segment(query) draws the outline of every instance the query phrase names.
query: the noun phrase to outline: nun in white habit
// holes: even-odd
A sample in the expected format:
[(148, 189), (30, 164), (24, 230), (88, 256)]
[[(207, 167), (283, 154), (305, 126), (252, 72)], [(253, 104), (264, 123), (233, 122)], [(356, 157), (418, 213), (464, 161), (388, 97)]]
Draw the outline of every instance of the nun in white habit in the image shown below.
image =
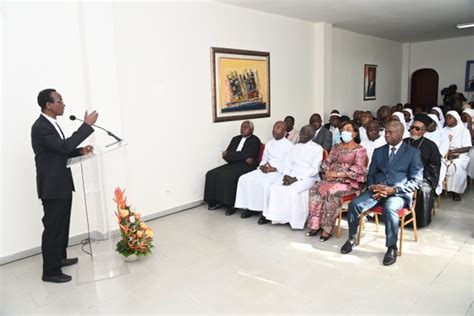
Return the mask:
[(445, 158), (448, 152), (449, 148), (449, 139), (447, 133), (443, 129), (437, 115), (433, 114), (427, 115), (433, 120), (436, 125), (434, 130), (430, 132), (426, 132), (424, 136), (434, 142), (438, 147), (441, 157), (441, 166), (440, 171), (439, 182), (437, 187), (435, 191), (437, 195), (441, 194), (443, 189), (442, 185), (446, 175), (447, 166), (447, 162)]
[(453, 200), (458, 201), (462, 200), (460, 194), (463, 194), (467, 185), (467, 166), (469, 162), (469, 158), (468, 153), (472, 146), (471, 140), (471, 136), (467, 128), (465, 128), (459, 114), (455, 111), (448, 111), (446, 115), (446, 126), (443, 130), (448, 134), (449, 142), (448, 161), (446, 177), (447, 177), (447, 188), (448, 192), (453, 192)]

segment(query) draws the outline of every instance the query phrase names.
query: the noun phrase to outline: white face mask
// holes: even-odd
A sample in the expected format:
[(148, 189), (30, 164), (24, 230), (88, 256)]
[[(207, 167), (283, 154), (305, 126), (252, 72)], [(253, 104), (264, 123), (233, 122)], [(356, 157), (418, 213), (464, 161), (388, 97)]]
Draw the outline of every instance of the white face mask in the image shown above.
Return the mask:
[(416, 141), (417, 140), (421, 138), (421, 136), (414, 135), (410, 135), (410, 137), (411, 139)]
[(351, 132), (347, 131), (342, 131), (341, 134), (341, 138), (344, 143), (348, 143), (349, 142), (353, 139), (352, 134)]

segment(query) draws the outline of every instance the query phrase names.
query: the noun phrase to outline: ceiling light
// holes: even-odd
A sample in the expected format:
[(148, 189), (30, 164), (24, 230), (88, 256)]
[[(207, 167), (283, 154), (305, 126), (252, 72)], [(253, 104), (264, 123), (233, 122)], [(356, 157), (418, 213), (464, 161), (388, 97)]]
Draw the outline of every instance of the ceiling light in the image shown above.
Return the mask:
[(467, 23), (458, 24), (455, 26), (459, 29), (468, 28), (474, 27), (474, 22), (471, 22)]

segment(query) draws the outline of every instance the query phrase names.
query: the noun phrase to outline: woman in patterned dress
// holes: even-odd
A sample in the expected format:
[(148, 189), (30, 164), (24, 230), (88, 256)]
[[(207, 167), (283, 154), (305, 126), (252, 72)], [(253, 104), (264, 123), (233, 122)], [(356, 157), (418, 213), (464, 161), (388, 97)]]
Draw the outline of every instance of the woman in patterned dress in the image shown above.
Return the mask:
[(344, 123), (340, 128), (342, 142), (334, 146), (330, 152), (328, 159), (323, 162), (321, 167), (323, 174), (323, 180), (315, 184), (309, 191), (309, 214), (307, 225), (310, 229), (306, 236), (314, 236), (321, 230), (320, 242), (328, 241), (331, 236), (338, 214), (338, 209), (341, 205), (341, 197), (359, 191), (366, 181), (367, 167), (367, 153), (365, 148), (360, 145), (359, 128), (355, 122), (350, 121)]

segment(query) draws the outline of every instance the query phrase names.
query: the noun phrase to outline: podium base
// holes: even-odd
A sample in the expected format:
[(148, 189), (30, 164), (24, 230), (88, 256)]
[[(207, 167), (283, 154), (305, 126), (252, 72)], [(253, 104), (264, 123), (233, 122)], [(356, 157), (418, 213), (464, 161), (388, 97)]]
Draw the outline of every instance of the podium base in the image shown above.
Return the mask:
[(128, 266), (120, 255), (113, 253), (99, 253), (92, 256), (86, 255), (79, 257), (77, 272), (77, 283), (82, 284), (115, 277), (128, 274), (129, 272)]

